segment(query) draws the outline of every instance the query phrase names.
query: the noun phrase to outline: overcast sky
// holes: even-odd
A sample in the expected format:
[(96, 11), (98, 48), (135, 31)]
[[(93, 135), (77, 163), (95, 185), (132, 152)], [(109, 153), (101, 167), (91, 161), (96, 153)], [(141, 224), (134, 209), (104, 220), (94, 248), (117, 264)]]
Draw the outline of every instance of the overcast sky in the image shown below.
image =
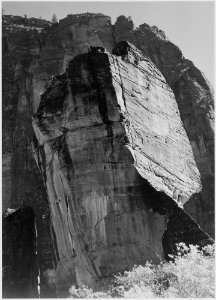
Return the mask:
[(31, 1), (17, 1), (15, 2), (3, 1), (2, 5), (5, 14), (19, 15), (24, 16), (25, 13), (29, 17), (41, 17), (50, 21), (54, 12), (60, 20), (68, 14), (72, 14), (88, 12), (94, 12), (101, 13), (111, 16), (113, 24), (119, 15), (131, 16), (136, 26), (145, 23), (158, 26), (160, 29), (164, 30), (169, 39), (181, 49), (185, 57), (193, 61), (198, 68), (205, 73), (210, 82), (214, 83), (214, 1), (190, 2), (186, 1), (174, 2), (164, 2), (142, 1), (138, 2), (132, 1), (110, 2), (106, 1), (92, 2), (81, 1), (77, 2), (73, 1), (39, 1), (35, 2)]

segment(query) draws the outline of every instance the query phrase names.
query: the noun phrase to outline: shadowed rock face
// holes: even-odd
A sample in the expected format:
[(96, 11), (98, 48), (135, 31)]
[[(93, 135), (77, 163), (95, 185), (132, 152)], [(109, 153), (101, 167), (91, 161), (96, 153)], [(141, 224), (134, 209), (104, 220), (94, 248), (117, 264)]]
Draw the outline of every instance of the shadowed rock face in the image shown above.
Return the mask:
[[(177, 205), (185, 202), (195, 192), (201, 189), (199, 173), (194, 161), (192, 151), (181, 121), (174, 95), (161, 74), (148, 58), (144, 57), (134, 46), (128, 43), (120, 43), (113, 52), (119, 56), (104, 53), (100, 49), (75, 57), (70, 63), (66, 73), (53, 79), (52, 83), (41, 97), (41, 102), (32, 122), (38, 142), (36, 148), (38, 163), (45, 178), (51, 210), (51, 217), (57, 242), (59, 259), (56, 270), (56, 280), (57, 294), (62, 297), (72, 284), (86, 284), (95, 288), (97, 280), (131, 267), (135, 264), (141, 264), (149, 260), (158, 262), (159, 258), (175, 251), (175, 242), (182, 241), (203, 245), (212, 241), (187, 214)], [(179, 226), (175, 226), (176, 218)]]
[(3, 255), (3, 260), (5, 264), (3, 270), (3, 298), (22, 298), (31, 297), (33, 298), (38, 297), (37, 284), (36, 248), (35, 239), (36, 232), (35, 231), (35, 218), (33, 210), (29, 207), (25, 207), (5, 214), (3, 221), (3, 244), (6, 246)]
[[(31, 119), (32, 114), (37, 111), (40, 101), (40, 95), (48, 86), (52, 75), (64, 73), (71, 59), (80, 54), (87, 52), (90, 46), (105, 47), (110, 53), (118, 41), (128, 40), (141, 50), (145, 57), (146, 61), (151, 60), (162, 73), (175, 95), (183, 125), (191, 144), (195, 161), (201, 175), (202, 191), (191, 196), (189, 201), (183, 206), (211, 236), (214, 236), (214, 188), (213, 151), (214, 145), (213, 130), (212, 93), (208, 82), (200, 71), (196, 69), (194, 65), (183, 57), (181, 51), (167, 39), (164, 33), (156, 27), (151, 27), (146, 24), (141, 25), (138, 29), (134, 29), (133, 21), (122, 16), (118, 18), (116, 24), (112, 25), (109, 17), (101, 14), (85, 14), (81, 15), (69, 15), (57, 24), (51, 26), (50, 22), (33, 18), (25, 18), (13, 16), (3, 16), (2, 52), (3, 84), (2, 94), (3, 100), (3, 211), (8, 207), (19, 208), (24, 203), (34, 209), (37, 232), (37, 259), (41, 283), (41, 297), (46, 297), (53, 277), (53, 271), (59, 256), (56, 245), (56, 238), (52, 227), (50, 233), (50, 210), (47, 198), (47, 192), (42, 179), (46, 180), (46, 172), (42, 178), (35, 161), (31, 144), (33, 139), (37, 142), (34, 136)], [(160, 186), (163, 191), (175, 199), (183, 203), (188, 196), (199, 190), (197, 179), (193, 184), (187, 172), (183, 175), (179, 176), (182, 166), (175, 165), (177, 173), (169, 174), (173, 156), (168, 157), (166, 170), (157, 165), (159, 157), (155, 156), (150, 164), (146, 155), (152, 155), (150, 148), (145, 147), (145, 155), (141, 157), (138, 151), (133, 151), (137, 162), (142, 161), (141, 168), (137, 164), (136, 169), (141, 175), (140, 170), (145, 168), (148, 179), (156, 189)], [(147, 122), (144, 129), (150, 132), (142, 140), (152, 142), (155, 147), (166, 147), (155, 133), (155, 141)], [(133, 118), (132, 132), (136, 137), (136, 148), (140, 146), (141, 140), (134, 129), (139, 127), (139, 119), (134, 119), (135, 113), (128, 107), (127, 117)], [(59, 95), (53, 102), (59, 110), (63, 104), (63, 100), (69, 90), (65, 88), (66, 84), (63, 79)], [(154, 133), (159, 126), (154, 115), (149, 112), (149, 117), (145, 119), (154, 123)], [(121, 68), (124, 63), (120, 62), (121, 76), (121, 80), (124, 88), (128, 86), (124, 77), (124, 72)], [(156, 114), (163, 122), (163, 131), (166, 131), (165, 115)], [(41, 151), (41, 166), (45, 159), (45, 153)], [(136, 93), (137, 87), (133, 86), (133, 91), (129, 90), (129, 94)], [(182, 146), (184, 155), (189, 151), (187, 147)], [(152, 98), (151, 84), (147, 95)], [(189, 179), (190, 183), (184, 182), (183, 176)], [(132, 142), (130, 138), (126, 136), (126, 143)], [(122, 46), (121, 51), (114, 54), (122, 56)], [(158, 93), (158, 85), (154, 84), (154, 87)], [(63, 124), (60, 135), (65, 130)], [(168, 173), (169, 181), (164, 180)], [(148, 75), (152, 82), (155, 78)], [(99, 109), (104, 113), (102, 104)], [(54, 114), (49, 106), (49, 113)], [(125, 132), (128, 126), (124, 124)], [(172, 145), (171, 139), (167, 144)], [(192, 177), (196, 178), (196, 171)], [(156, 69), (152, 66), (154, 73)]]
[[(17, 209), (23, 207), (23, 204), (33, 209), (37, 231), (37, 241), (33, 241), (36, 245), (37, 257), (36, 263), (39, 267), (30, 269), (33, 273), (30, 275), (37, 278), (40, 271), (40, 286), (41, 296), (45, 296), (49, 286), (45, 283), (44, 273), (48, 269), (54, 269), (54, 264), (51, 243), (49, 208), (45, 187), (34, 157), (31, 144), (33, 135), (32, 121), (33, 91), (32, 73), (30, 71), (30, 67), (40, 56), (45, 42), (45, 38), (49, 33), (50, 29), (48, 21), (31, 18), (27, 19), (21, 17), (9, 16), (4, 16), (2, 32), (3, 34), (3, 44), (2, 53), (3, 57), (2, 70), (3, 74), (2, 85), (3, 106), (2, 104), (3, 116), (3, 184), (2, 192), (3, 204), (2, 202), (3, 213), (8, 207)], [(8, 251), (8, 245), (3, 236), (3, 266), (7, 267), (8, 263), (5, 257), (4, 253)], [(29, 296), (28, 294), (32, 287), (28, 285), (29, 281), (26, 281), (22, 288), (22, 295)], [(4, 233), (14, 229), (3, 222), (3, 226), (6, 226)], [(22, 265), (21, 256), (18, 255), (16, 264)], [(19, 269), (20, 275), (16, 278), (22, 277), (22, 268)], [(7, 296), (12, 297), (9, 287)], [(10, 264), (14, 264), (13, 260), (12, 256)], [(37, 280), (31, 283), (37, 285)], [(8, 280), (14, 281), (14, 277)], [(13, 295), (16, 296), (16, 288)]]

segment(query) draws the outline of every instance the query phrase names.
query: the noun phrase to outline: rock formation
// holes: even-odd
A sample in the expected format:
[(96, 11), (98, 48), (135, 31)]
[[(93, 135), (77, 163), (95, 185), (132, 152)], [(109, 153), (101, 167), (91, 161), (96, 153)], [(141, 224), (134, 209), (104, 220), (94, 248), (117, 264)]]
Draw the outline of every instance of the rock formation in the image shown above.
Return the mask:
[[(56, 269), (56, 283), (57, 293), (60, 297), (73, 284), (86, 284), (95, 288), (97, 280), (131, 267), (135, 264), (145, 263), (149, 259), (158, 263), (158, 256), (163, 257), (173, 251), (175, 242), (179, 240), (202, 245), (211, 240), (198, 226), (178, 205), (184, 204), (192, 194), (201, 190), (199, 173), (194, 161), (191, 147), (181, 121), (177, 105), (172, 91), (154, 64), (131, 44), (123, 41), (113, 51), (114, 55), (101, 51), (101, 47), (74, 58), (69, 64), (66, 74), (55, 78), (42, 96), (40, 105), (34, 117), (33, 125), (38, 141), (35, 145), (38, 163), (45, 178), (51, 210), (52, 222), (56, 238), (59, 259)], [(174, 225), (173, 219), (178, 219), (178, 226)]]
[[(22, 228), (26, 226), (24, 221), (26, 216), (21, 216), (23, 210), (26, 206), (34, 210), (35, 222), (36, 229), (38, 234), (36, 243), (37, 259), (41, 276), (41, 292), (45, 297), (48, 288), (43, 275), (46, 270), (54, 268), (53, 257), (51, 243), (49, 208), (45, 187), (33, 155), (31, 143), (33, 134), (32, 122), (33, 90), (32, 74), (29, 67), (40, 57), (45, 38), (50, 32), (49, 22), (32, 18), (28, 19), (14, 16), (4, 16), (3, 22), (2, 35), (3, 52), (2, 69), (3, 73), (2, 86), (3, 103), (2, 107), (3, 113), (3, 123), (2, 127), (3, 131), (3, 176), (2, 189), (3, 205), (2, 203), (3, 213), (8, 207), (13, 208), (20, 209), (19, 218), (16, 218), (16, 226), (11, 226), (9, 222), (3, 222), (4, 228), (3, 232), (8, 232), (8, 230), (15, 230), (11, 235), (16, 235), (16, 227)], [(9, 297), (16, 294), (18, 289), (24, 298), (32, 288), (21, 282), (19, 289), (19, 279), (22, 281), (20, 274), (20, 270), (22, 270), (22, 255), (17, 256), (11, 245), (10, 240), (6, 237), (3, 241), (3, 264), (4, 270), (3, 287), (3, 296)], [(26, 236), (18, 235), (17, 243), (20, 245), (30, 237)], [(14, 282), (14, 277), (11, 275), (10, 270), (19, 275), (16, 277), (18, 282)], [(37, 274), (32, 276), (37, 278), (38, 274), (38, 269), (33, 269)], [(29, 250), (31, 255), (32, 248), (30, 246)], [(18, 250), (20, 246), (15, 246)], [(23, 287), (26, 286), (26, 291)]]
[(211, 236), (214, 236), (214, 149), (214, 110), (213, 92), (210, 84), (201, 71), (196, 68), (191, 61), (184, 58), (179, 48), (167, 39), (164, 32), (160, 30), (155, 26), (150, 27), (148, 24), (141, 24), (138, 28), (134, 29), (132, 20), (120, 15), (115, 24), (116, 36), (116, 41), (127, 40), (131, 42), (153, 61), (157, 67), (163, 74), (167, 82), (173, 91), (176, 99), (183, 124), (192, 147), (196, 163), (201, 175), (202, 189), (201, 193), (192, 196), (185, 206), (185, 208)]
[[(18, 209), (18, 216), (3, 222), (5, 235), (12, 229), (12, 237), (17, 235), (13, 222), (24, 229), (26, 207), (33, 209), (37, 235), (32, 231), (35, 241), (33, 246), (27, 247), (29, 258), (35, 250), (37, 268), (31, 268), (33, 281), (29, 282), (23, 297), (37, 290), (31, 286), (40, 273), (40, 297), (54, 296), (55, 292), (53, 278), (57, 267), (57, 278), (58, 293), (71, 283), (65, 274), (65, 263), (71, 281), (78, 278), (82, 268), (88, 268), (89, 277), (78, 279), (90, 281), (112, 271), (103, 269), (104, 264), (112, 267), (112, 263), (106, 262), (109, 250), (103, 246), (105, 228), (108, 228), (109, 243), (116, 243), (117, 251), (123, 251), (118, 244), (127, 243), (132, 246), (126, 249), (128, 256), (125, 263), (119, 260), (124, 256), (123, 252), (116, 257), (116, 268), (131, 266), (136, 255), (139, 263), (139, 252), (156, 260), (155, 252), (162, 255), (172, 251), (174, 241), (185, 240), (196, 243), (206, 239), (195, 223), (174, 201), (185, 208), (207, 233), (214, 237), (214, 210), (213, 131), (212, 92), (208, 82), (192, 62), (185, 59), (179, 49), (169, 41), (161, 30), (144, 24), (135, 30), (131, 20), (121, 16), (113, 26), (109, 17), (99, 14), (69, 15), (53, 26), (49, 21), (11, 16), (3, 16), (3, 211), (9, 208)], [(4, 292), (22, 289), (22, 280), (14, 285), (9, 269), (15, 269), (19, 275), (21, 256), (15, 254), (9, 239), (3, 238)], [(71, 183), (75, 170), (80, 167), (79, 175), (76, 179), (78, 184), (84, 179), (87, 186), (97, 186), (95, 194), (88, 195), (88, 191), (72, 185), (77, 193), (72, 197), (70, 187), (66, 186), (61, 191), (61, 185)], [(121, 228), (134, 228), (126, 234), (110, 235), (117, 226), (112, 220), (105, 222), (104, 214), (108, 212), (114, 215), (118, 210), (127, 212), (120, 218)], [(141, 51), (128, 44), (121, 43), (115, 48), (114, 55), (98, 52), (86, 54), (92, 46), (103, 47), (110, 53), (117, 43), (126, 39)], [(73, 267), (77, 259), (68, 258), (68, 253), (76, 246), (82, 263), (77, 268), (76, 275)], [(86, 236), (79, 236), (74, 240), (70, 238), (71, 232), (81, 227)], [(152, 245), (154, 255), (148, 245), (134, 249), (135, 241)], [(37, 112), (34, 122), (37, 138), (33, 134), (32, 115)], [(52, 171), (60, 168), (59, 177), (54, 179)], [(46, 163), (55, 151), (54, 157), (48, 169)], [(142, 224), (142, 217), (149, 219), (147, 228)], [(162, 251), (161, 236), (168, 248)], [(103, 189), (98, 189), (102, 180), (106, 182)], [(67, 223), (58, 220), (65, 214)], [(183, 239), (180, 231), (189, 233)], [(94, 262), (95, 257), (101, 256), (101, 261)], [(77, 82), (73, 74), (74, 68), (77, 72)], [(56, 215), (60, 226), (53, 222)], [(89, 80), (81, 70), (91, 75)], [(18, 235), (18, 240), (26, 240), (22, 235)], [(102, 244), (97, 244), (98, 237), (102, 238)], [(74, 89), (78, 99), (76, 103), (73, 93)], [(91, 199), (95, 199), (95, 206), (91, 206)], [(74, 211), (78, 215), (72, 223)], [(97, 67), (91, 67), (95, 58)], [(67, 200), (68, 195), (77, 202)], [(57, 196), (59, 204), (52, 202)], [(192, 240), (190, 233), (197, 232)], [(94, 133), (94, 127), (102, 128)], [(85, 169), (93, 173), (87, 176)], [(51, 196), (55, 188), (58, 194)], [(14, 246), (22, 252), (27, 250)], [(87, 98), (83, 99), (82, 88)], [(200, 185), (199, 172), (201, 176), (202, 190)], [(179, 223), (174, 221), (178, 214)], [(61, 176), (67, 177), (61, 183)], [(31, 145), (34, 139), (34, 151)], [(86, 168), (82, 167), (85, 159)], [(81, 142), (84, 148), (79, 149)], [(97, 229), (92, 229), (93, 223)], [(192, 147), (192, 154), (188, 139)], [(90, 248), (93, 254), (89, 255)], [(89, 225), (91, 229), (85, 230)]]
[(38, 296), (37, 285), (38, 285), (37, 278), (38, 269), (37, 271), (35, 244), (36, 240), (35, 222), (35, 218), (33, 209), (29, 207), (15, 210), (8, 209), (3, 220), (3, 245), (7, 245), (7, 249), (5, 246), (3, 274), (3, 285), (9, 278), (12, 283), (11, 286), (11, 291), (9, 285), (4, 291), (4, 298), (16, 298), (29, 297), (34, 298)]

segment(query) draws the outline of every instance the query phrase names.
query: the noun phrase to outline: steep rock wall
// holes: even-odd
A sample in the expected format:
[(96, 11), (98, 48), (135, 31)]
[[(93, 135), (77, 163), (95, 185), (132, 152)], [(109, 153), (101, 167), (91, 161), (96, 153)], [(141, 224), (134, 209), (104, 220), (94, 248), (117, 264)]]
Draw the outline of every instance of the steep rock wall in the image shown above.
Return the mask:
[(33, 75), (33, 83), (34, 87), (33, 94), (34, 99), (33, 104), (35, 113), (39, 104), (38, 102), (40, 98), (40, 93), (45, 90), (50, 80), (51, 76), (65, 72), (66, 69), (70, 60), (77, 55), (88, 51), (89, 45), (94, 46), (104, 46), (108, 51), (112, 50), (115, 44), (110, 17), (99, 14), (90, 14), (75, 15), (68, 15), (65, 19), (60, 20), (59, 24), (55, 26), (51, 34), (49, 35), (41, 57), (32, 67), (31, 71)]
[[(38, 235), (37, 238), (37, 250), (37, 263), (40, 267), (32, 268), (32, 277), (37, 277), (40, 271), (41, 289), (41, 296), (46, 295), (46, 290), (49, 288), (45, 282), (44, 272), (49, 269), (53, 269), (54, 265), (52, 254), (50, 227), (49, 207), (47, 199), (46, 190), (38, 168), (34, 158), (31, 144), (33, 135), (32, 120), (32, 105), (33, 107), (32, 92), (33, 88), (32, 81), (32, 75), (30, 71), (31, 64), (40, 57), (43, 45), (45, 41), (45, 36), (50, 32), (49, 22), (32, 18), (33, 19), (27, 19), (20, 17), (5, 16), (3, 19), (3, 41), (2, 56), (3, 54), (2, 67), (3, 77), (2, 86), (3, 106), (2, 104), (3, 116), (3, 180), (2, 184), (3, 212), (9, 207), (21, 209), (20, 214), (22, 214), (24, 205), (30, 207), (34, 210), (35, 220)], [(16, 256), (17, 263), (13, 261), (14, 257), (6, 260), (8, 249), (12, 250), (8, 244), (3, 237), (3, 266), (7, 268), (9, 260), (12, 265), (12, 270), (15, 264), (22, 265), (22, 256)], [(37, 284), (37, 281), (30, 282), (28, 281), (18, 290), (23, 291), (23, 296), (27, 297), (32, 288), (31, 284)], [(3, 232), (5, 234), (11, 229), (11, 236), (14, 231), (13, 226), (9, 226), (7, 222), (3, 222), (4, 227)], [(16, 279), (22, 276), (22, 266)], [(9, 288), (7, 293), (7, 297), (11, 297)], [(9, 281), (14, 282), (14, 277), (12, 276)], [(28, 238), (24, 236), (23, 239)]]
[[(114, 51), (119, 57), (105, 53), (102, 48), (93, 49), (90, 53), (77, 56), (70, 63), (66, 74), (56, 77), (42, 96), (38, 110), (34, 117), (33, 124), (38, 143), (34, 144), (38, 162), (45, 179), (51, 208), (52, 223), (55, 231), (59, 259), (56, 270), (56, 286), (58, 296), (66, 296), (69, 287), (73, 284), (86, 284), (95, 288), (98, 280), (115, 273), (150, 260), (155, 262), (175, 250), (175, 242), (182, 241), (203, 245), (212, 240), (199, 227), (177, 204), (187, 200), (191, 194), (200, 190), (199, 173), (194, 161), (192, 151), (181, 121), (173, 93), (156, 67), (132, 45), (128, 43), (121, 43)], [(179, 226), (174, 224), (177, 217)], [(156, 77), (153, 82), (150, 76)]]
[[(41, 278), (41, 297), (48, 288), (46, 277), (42, 274), (51, 274), (58, 256), (56, 252), (53, 259), (51, 243), (55, 244), (55, 237), (51, 238), (49, 223), (49, 210), (45, 188), (34, 159), (31, 144), (33, 132), (31, 122), (31, 116), (38, 108), (40, 95), (48, 86), (51, 76), (64, 72), (70, 60), (78, 54), (86, 52), (88, 45), (103, 46), (109, 51), (115, 46), (116, 41), (129, 40), (156, 64), (175, 94), (183, 124), (191, 143), (196, 162), (200, 172), (203, 189), (201, 193), (193, 195), (184, 207), (212, 237), (214, 233), (214, 208), (213, 141), (212, 125), (213, 121), (212, 104), (212, 95), (207, 81), (199, 70), (195, 68), (191, 62), (183, 58), (181, 52), (177, 47), (167, 40), (164, 33), (155, 27), (151, 27), (146, 24), (141, 25), (139, 29), (134, 29), (133, 21), (121, 16), (113, 27), (110, 18), (101, 14), (84, 14), (82, 15), (70, 15), (53, 26), (48, 21), (32, 18), (25, 18), (13, 16), (3, 16), (3, 28), (2, 42), (3, 58), (2, 62), (3, 72), (3, 185), (3, 211), (8, 207), (21, 207), (25, 203), (34, 209), (38, 233), (38, 246), (39, 266)], [(173, 197), (177, 199), (178, 189)]]
[[(68, 61), (74, 56), (88, 49), (88, 43), (105, 46), (110, 49), (114, 46), (110, 18), (99, 14), (71, 15), (52, 26), (50, 22), (33, 18), (24, 18), (16, 16), (3, 16), (3, 121), (3, 212), (9, 207), (17, 208), (22, 207), (24, 203), (34, 209), (38, 232), (37, 251), (41, 284), (41, 297), (46, 297), (49, 289), (48, 279), (53, 270), (56, 258), (52, 255), (55, 237), (51, 238), (49, 208), (47, 200), (46, 190), (34, 159), (31, 143), (34, 138), (31, 121), (32, 113), (36, 111), (40, 93), (44, 91), (51, 77), (65, 70)], [(3, 248), (8, 248), (5, 244)]]
[(35, 229), (35, 220), (34, 211), (29, 206), (24, 208), (15, 210), (7, 210), (7, 211), (3, 220), (3, 243), (5, 246), (5, 250), (3, 253), (3, 258), (4, 264), (2, 272), (3, 294), (3, 298), (37, 298), (38, 294), (37, 285), (38, 285), (37, 278), (38, 271), (36, 261), (36, 249), (35, 238), (36, 234)]
[[(24, 116), (29, 115), (29, 110), (35, 112), (39, 104), (39, 96), (45, 89), (49, 83), (51, 76), (64, 72), (71, 58), (87, 51), (88, 45), (105, 47), (110, 52), (117, 42), (127, 40), (131, 42), (153, 61), (164, 76), (174, 93), (176, 98), (183, 123), (193, 149), (195, 160), (200, 171), (203, 189), (201, 193), (194, 195), (185, 206), (186, 210), (197, 220), (208, 233), (214, 236), (214, 165), (213, 102), (212, 91), (210, 85), (201, 72), (189, 61), (184, 58), (180, 50), (166, 38), (165, 33), (156, 27), (143, 24), (135, 29), (132, 19), (120, 16), (113, 27), (110, 18), (101, 14), (88, 14), (70, 15), (48, 29), (43, 29), (48, 22), (41, 20), (9, 16), (3, 16), (3, 67), (4, 71), (3, 86), (3, 99), (14, 99), (10, 102), (3, 100), (3, 108), (5, 103), (9, 103), (3, 114), (3, 135), (5, 148), (11, 147), (15, 143), (12, 139), (14, 129), (14, 125), (7, 124), (17, 118), (18, 101), (23, 104), (22, 109)], [(10, 163), (13, 153), (7, 151), (4, 158), (3, 179), (4, 207), (7, 208), (10, 202), (11, 190), (11, 178)], [(16, 84), (10, 85), (10, 82), (19, 82), (13, 76), (26, 65), (25, 60), (28, 60), (27, 72), (30, 76), (28, 80), (24, 80), (20, 93)], [(19, 53), (24, 59), (19, 59), (18, 63), (12, 64), (18, 53), (9, 59), (7, 55), (9, 48), (14, 51), (19, 45)], [(29, 42), (30, 51), (26, 51), (22, 46), (24, 40)], [(26, 73), (22, 73), (21, 78), (26, 78)], [(6, 134), (11, 127), (10, 137)], [(25, 96), (27, 92), (28, 96), (28, 102)]]
[(201, 71), (196, 68), (191, 61), (184, 58), (181, 51), (178, 47), (168, 40), (164, 32), (160, 30), (155, 26), (150, 27), (148, 24), (141, 24), (138, 28), (134, 29), (133, 21), (129, 18), (121, 16), (117, 20), (115, 26), (115, 31), (116, 41), (128, 40), (141, 50), (146, 55), (151, 59), (162, 73), (175, 95), (183, 124), (192, 147), (196, 163), (201, 175), (202, 187), (201, 193), (195, 195), (185, 204), (185, 208), (212, 237), (214, 237), (214, 143), (214, 104), (212, 87)]

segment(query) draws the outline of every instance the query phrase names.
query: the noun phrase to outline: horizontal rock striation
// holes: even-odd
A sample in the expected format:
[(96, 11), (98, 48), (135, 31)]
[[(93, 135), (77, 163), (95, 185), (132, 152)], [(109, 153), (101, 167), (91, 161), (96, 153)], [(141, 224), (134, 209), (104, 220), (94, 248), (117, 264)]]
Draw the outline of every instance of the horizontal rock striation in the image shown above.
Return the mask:
[[(199, 192), (201, 187), (199, 173), (194, 161), (191, 147), (181, 121), (174, 95), (160, 72), (153, 63), (130, 43), (122, 42), (115, 47), (112, 55), (102, 50), (101, 47), (93, 49), (88, 53), (76, 56), (70, 63), (66, 73), (53, 79), (51, 84), (41, 97), (41, 101), (33, 120), (33, 125), (37, 139), (34, 147), (38, 163), (46, 183), (51, 211), (51, 217), (55, 235), (58, 258), (55, 277), (58, 296), (66, 296), (69, 287), (73, 284), (86, 284), (95, 288), (98, 280), (115, 273), (150, 260), (158, 263), (160, 257), (165, 257), (175, 250), (175, 242), (181, 241), (203, 245), (212, 241), (187, 214), (177, 205), (182, 205), (193, 193)], [(174, 226), (177, 219), (179, 226)]]

